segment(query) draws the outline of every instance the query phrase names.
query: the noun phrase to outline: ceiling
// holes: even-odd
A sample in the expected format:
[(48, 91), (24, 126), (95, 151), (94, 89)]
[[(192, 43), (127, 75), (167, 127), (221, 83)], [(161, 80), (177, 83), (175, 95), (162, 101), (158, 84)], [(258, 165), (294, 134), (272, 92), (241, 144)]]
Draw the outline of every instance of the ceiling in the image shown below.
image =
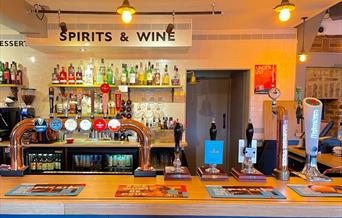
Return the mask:
[[(273, 11), (273, 7), (280, 3), (282, 0), (130, 0), (130, 3), (139, 11), (143, 12), (150, 11), (180, 11), (211, 10), (211, 3), (215, 2), (215, 9), (224, 11), (224, 15), (212, 16), (185, 16), (193, 19), (193, 29), (197, 30), (228, 29), (268, 29), (291, 28), (295, 26), (301, 22), (301, 17), (306, 16), (311, 17), (341, 1), (335, 0), (289, 0), (297, 6), (292, 18), (288, 22), (284, 23), (279, 22), (277, 18), (277, 14)], [(115, 10), (122, 2), (122, 0), (57, 0), (25, 0), (32, 5), (36, 3), (47, 6), (51, 9), (72, 10), (85, 10), (108, 11)], [(82, 16), (89, 18), (89, 15), (61, 15), (64, 17), (77, 17), (77, 19), (82, 19)], [(56, 18), (56, 15), (49, 15), (48, 17)], [(95, 19), (100, 16), (94, 16)]]

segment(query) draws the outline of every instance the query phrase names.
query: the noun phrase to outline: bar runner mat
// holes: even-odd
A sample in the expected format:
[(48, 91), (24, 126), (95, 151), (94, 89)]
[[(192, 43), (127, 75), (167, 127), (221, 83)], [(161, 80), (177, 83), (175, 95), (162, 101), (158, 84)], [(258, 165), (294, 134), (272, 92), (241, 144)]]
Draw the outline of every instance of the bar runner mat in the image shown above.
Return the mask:
[(295, 191), (298, 195), (305, 197), (342, 197), (342, 186), (335, 185), (337, 186), (331, 185), (314, 185), (310, 184), (312, 185), (288, 185), (291, 189)]
[(273, 187), (269, 186), (223, 186), (211, 185), (207, 185), (206, 188), (212, 198), (235, 198), (246, 199), (286, 199), (286, 197)]
[(24, 183), (26, 184), (21, 184), (16, 187), (5, 194), (5, 196), (76, 196), (82, 191), (85, 186), (85, 184), (28, 184)]
[(119, 186), (116, 192), (115, 197), (151, 197), (172, 198), (186, 198), (188, 197), (188, 193), (185, 185), (157, 185), (155, 184), (151, 185), (143, 184), (135, 184), (133, 185), (119, 185)]

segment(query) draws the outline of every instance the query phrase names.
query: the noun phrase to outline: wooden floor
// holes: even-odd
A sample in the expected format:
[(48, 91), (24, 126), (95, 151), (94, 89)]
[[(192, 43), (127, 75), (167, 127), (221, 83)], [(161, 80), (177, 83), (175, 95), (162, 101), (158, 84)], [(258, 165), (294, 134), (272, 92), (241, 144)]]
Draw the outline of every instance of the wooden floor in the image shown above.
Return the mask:
[[(313, 197), (309, 198), (301, 197), (289, 188), (286, 184), (305, 184), (307, 182), (299, 178), (292, 178), (287, 182), (278, 181), (271, 177), (267, 179), (267, 183), (242, 183), (249, 186), (256, 185), (264, 185), (273, 186), (288, 198), (287, 199), (275, 200), (276, 199), (263, 200), (212, 199), (205, 189), (205, 185), (242, 185), (231, 176), (227, 182), (201, 182), (198, 177), (193, 177), (193, 181), (164, 181), (164, 176), (159, 176), (155, 178), (136, 178), (132, 176), (104, 176), (84, 175), (80, 176), (70, 175), (28, 175), (24, 177), (0, 177), (0, 214), (71, 214), (126, 215), (165, 215), (222, 216), (249, 216), (253, 217), (257, 216), (268, 217), (298, 217), (302, 216), (311, 217), (342, 217), (342, 198), (321, 198)], [(119, 184), (182, 184), (186, 185), (189, 193), (189, 198), (185, 199), (167, 199), (145, 198), (134, 199), (126, 198), (115, 198), (114, 195)], [(77, 197), (15, 197), (4, 196), (4, 194), (21, 183), (82, 183), (87, 184), (85, 188)], [(334, 178), (330, 184), (337, 184), (342, 185), (342, 178)]]

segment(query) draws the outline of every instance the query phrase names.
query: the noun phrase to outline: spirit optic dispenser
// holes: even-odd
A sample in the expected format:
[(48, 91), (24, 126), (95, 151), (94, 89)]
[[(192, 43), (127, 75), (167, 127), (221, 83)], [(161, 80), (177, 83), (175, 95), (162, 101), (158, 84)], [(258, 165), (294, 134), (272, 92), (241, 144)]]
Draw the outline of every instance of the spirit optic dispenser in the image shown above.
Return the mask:
[(313, 182), (318, 181), (331, 181), (330, 178), (320, 173), (317, 167), (317, 161), (318, 143), (320, 130), (320, 126), (322, 111), (322, 102), (315, 98), (305, 98), (303, 102), (304, 121), (305, 131), (305, 141), (306, 159), (306, 163), (303, 170), (300, 174), (301, 177)]

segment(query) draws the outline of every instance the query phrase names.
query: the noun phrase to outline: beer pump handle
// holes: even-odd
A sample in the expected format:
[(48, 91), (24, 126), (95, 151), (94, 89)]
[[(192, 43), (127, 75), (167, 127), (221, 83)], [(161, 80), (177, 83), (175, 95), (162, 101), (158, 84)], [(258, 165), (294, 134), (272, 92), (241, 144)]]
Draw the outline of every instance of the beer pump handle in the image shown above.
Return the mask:
[(249, 122), (246, 130), (247, 146), (249, 148), (253, 147), (252, 146), (252, 141), (254, 132), (254, 128), (252, 123), (250, 122)]
[(305, 98), (303, 101), (304, 127), (305, 125), (305, 141), (306, 153), (311, 156), (315, 156), (317, 155), (318, 147), (318, 142), (319, 138), (320, 128), (322, 109), (322, 102), (315, 98)]
[(210, 138), (210, 140), (216, 140), (217, 135), (217, 131), (216, 122), (213, 120), (211, 124), (211, 126), (209, 130)]
[(182, 138), (182, 135), (183, 131), (181, 126), (179, 122), (177, 122), (174, 128), (174, 132), (175, 148), (175, 152), (179, 152), (180, 150), (180, 142)]
[(93, 90), (92, 89), (90, 93), (91, 101), (91, 113), (90, 118), (93, 119), (94, 119), (95, 105), (95, 91)]
[(55, 88), (51, 87), (49, 89), (49, 101), (50, 113), (49, 117), (50, 115), (50, 118), (52, 118), (54, 114), (54, 89)]

